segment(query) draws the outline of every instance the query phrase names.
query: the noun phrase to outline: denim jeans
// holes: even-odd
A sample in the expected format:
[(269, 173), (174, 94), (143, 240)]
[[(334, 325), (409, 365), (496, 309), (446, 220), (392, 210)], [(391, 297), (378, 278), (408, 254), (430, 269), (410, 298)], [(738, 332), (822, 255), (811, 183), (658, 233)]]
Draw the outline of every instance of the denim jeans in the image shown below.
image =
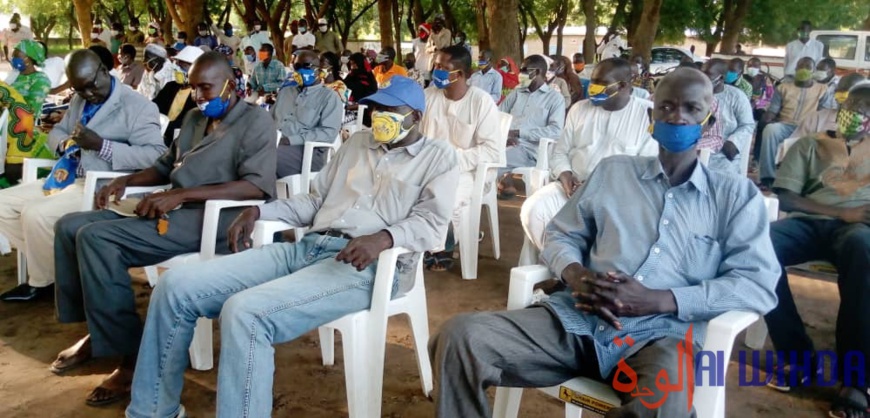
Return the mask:
[[(861, 353), (866, 359), (870, 354), (870, 301), (870, 226), (863, 224), (850, 224), (837, 220), (802, 218), (797, 217), (778, 221), (771, 224), (771, 237), (777, 257), (782, 267), (782, 275), (777, 285), (778, 306), (765, 316), (771, 339), (776, 350), (796, 354), (797, 365), (803, 365), (804, 353), (814, 353), (814, 347), (796, 307), (789, 285), (785, 267), (815, 260), (826, 260), (835, 265), (838, 271), (837, 284), (841, 300), (836, 323), (836, 351), (839, 359), (838, 366), (842, 366), (847, 353)], [(870, 376), (870, 365), (865, 362), (865, 376)], [(842, 367), (838, 372), (841, 381), (844, 377)], [(787, 358), (780, 360), (787, 363), (791, 361)]]
[(792, 124), (784, 123), (772, 123), (766, 125), (763, 130), (761, 152), (759, 163), (760, 175), (760, 179), (775, 179), (776, 171), (776, 157), (779, 146), (786, 139), (796, 130), (797, 126)]
[(309, 331), (343, 316), (369, 308), (376, 269), (376, 262), (360, 272), (348, 264), (334, 260), (337, 253), (346, 246), (348, 240), (309, 233), (301, 242), (274, 244), (205, 262), (173, 268), (164, 273), (152, 294), (133, 383), (131, 403), (126, 412), (128, 417), (173, 417), (178, 413), (185, 370), (188, 364), (188, 351), (197, 317), (220, 318), (221, 338), (218, 380), (217, 417), (270, 417), (272, 410), (272, 382), (274, 371), (274, 345), (292, 340)]

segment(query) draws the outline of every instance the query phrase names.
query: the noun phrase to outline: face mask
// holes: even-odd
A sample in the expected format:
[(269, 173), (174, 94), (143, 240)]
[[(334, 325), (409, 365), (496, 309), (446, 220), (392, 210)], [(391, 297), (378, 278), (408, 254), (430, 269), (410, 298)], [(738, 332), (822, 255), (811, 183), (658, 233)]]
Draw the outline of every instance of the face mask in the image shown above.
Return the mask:
[(813, 79), (818, 82), (821, 82), (828, 78), (828, 74), (827, 71), (815, 71), (813, 74)]
[(245, 57), (247, 61), (252, 63), (255, 62), (256, 59), (254, 55), (252, 54), (246, 54)]
[(509, 70), (509, 66), (505, 65), (500, 68), (502, 72), (503, 72), (507, 73)]
[(349, 57), (345, 56), (340, 57), (341, 64), (347, 64), (349, 61)]
[(257, 32), (261, 30), (261, 25), (257, 24), (253, 26), (253, 31)]
[(652, 137), (666, 150), (673, 153), (680, 153), (690, 149), (697, 143), (702, 136), (704, 126), (710, 118), (709, 114), (701, 124), (693, 125), (680, 125), (672, 124), (662, 121), (655, 121), (652, 127)]
[(301, 34), (305, 34), (307, 31), (307, 27), (299, 27), (299, 33)]
[(16, 70), (20, 72), (24, 71), (26, 68), (26, 64), (24, 60), (24, 59), (17, 57), (13, 57), (11, 61), (11, 66)]
[(760, 72), (760, 69), (755, 67), (749, 67), (746, 71), (749, 76), (753, 78), (757, 76)]
[(375, 141), (384, 144), (390, 144), (400, 141), (405, 138), (413, 127), (409, 128), (404, 128), (404, 119), (413, 112), (410, 112), (404, 115), (396, 113), (383, 111), (373, 111), (371, 116), (372, 120), (372, 133)]
[(117, 30), (111, 30), (111, 32), (112, 36), (118, 37), (116, 36), (118, 36), (120, 32)]
[(585, 70), (585, 63), (575, 63), (573, 66), (574, 70), (579, 73)]
[(725, 76), (724, 79), (725, 83), (729, 84), (733, 84), (738, 81), (739, 77), (739, 73), (732, 71), (728, 71)]
[(198, 32), (201, 37), (203, 37), (207, 36), (208, 32), (204, 30), (201, 30)]
[(155, 28), (149, 28), (148, 33), (151, 35), (155, 35), (157, 31)]
[(98, 39), (100, 33), (96, 31), (94, 31), (91, 33), (92, 39)]
[(203, 103), (197, 105), (205, 117), (216, 119), (222, 117), (226, 112), (230, 102), (229, 97), (222, 99), (221, 97), (225, 92), (228, 85), (228, 81), (226, 81), (219, 95), (216, 97)]
[(258, 56), (260, 61), (265, 61), (271, 58), (268, 52), (264, 51), (259, 51)]
[(327, 32), (327, 26), (323, 25), (324, 26), (319, 26), (319, 29), (321, 33), (323, 33)]
[(798, 34), (798, 38), (801, 39), (808, 39), (809, 37), (809, 32), (799, 31)]
[(861, 134), (870, 131), (870, 116), (861, 114), (841, 107), (837, 114), (836, 120), (838, 128), (838, 132), (847, 139), (851, 139)]
[(439, 89), (444, 89), (448, 87), (453, 81), (450, 80), (450, 74), (460, 71), (459, 70), (451, 71), (440, 69), (435, 69), (432, 74), (432, 83)]
[(375, 59), (375, 63), (379, 64), (383, 64), (389, 61), (389, 57), (387, 55), (381, 54), (377, 54), (376, 58)]
[(301, 68), (294, 71), (293, 77), (296, 82), (299, 86), (307, 87), (315, 84), (317, 80), (317, 75), (315, 69), (305, 68)]
[(794, 79), (799, 82), (805, 82), (811, 80), (813, 75), (813, 71), (809, 69), (798, 69), (796, 71)]
[(232, 37), (234, 32), (233, 33), (233, 29), (225, 29), (224, 32), (227, 37)]
[(610, 98), (618, 94), (618, 91), (613, 93), (609, 95), (605, 92), (610, 88), (619, 84), (619, 81), (610, 85), (590, 84), (588, 88), (588, 96), (591, 103), (595, 106), (599, 106), (601, 105)]
[(184, 38), (177, 38), (177, 42), (183, 44), (185, 44), (186, 43), (186, 39)]
[(546, 74), (546, 78), (547, 80), (551, 80), (556, 76), (556, 72), (552, 70), (548, 70)]
[(520, 72), (518, 78), (518, 83), (517, 88), (522, 88), (524, 89), (529, 87), (531, 83), (532, 79), (531, 75), (528, 73)]
[(188, 81), (188, 76), (187, 71), (179, 67), (177, 67), (174, 73), (174, 77), (176, 82), (179, 84), (183, 85), (187, 85)]
[(133, 32), (137, 31), (138, 29), (138, 27), (134, 26), (129, 26), (128, 29)]
[(841, 105), (848, 99), (848, 95), (849, 95), (848, 91), (837, 91), (839, 92), (835, 92), (834, 97), (836, 102)]

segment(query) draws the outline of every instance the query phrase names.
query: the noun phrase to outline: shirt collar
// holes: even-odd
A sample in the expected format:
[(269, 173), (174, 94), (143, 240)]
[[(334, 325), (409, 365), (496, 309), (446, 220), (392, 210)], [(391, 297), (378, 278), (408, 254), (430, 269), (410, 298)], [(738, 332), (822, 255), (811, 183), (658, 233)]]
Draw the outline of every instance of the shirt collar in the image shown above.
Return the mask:
[[(708, 180), (707, 182), (708, 174), (707, 169), (698, 160), (688, 180), (688, 183), (693, 185), (694, 188), (705, 195), (709, 195)], [(666, 178), (662, 165), (657, 157), (652, 159), (651, 159), (644, 172), (641, 176), (641, 179), (646, 180), (656, 179), (661, 177)]]
[(553, 89), (551, 88), (549, 84), (545, 83), (540, 87), (534, 92), (533, 92), (527, 87), (521, 88), (523, 89), (519, 90), (530, 94), (534, 94), (538, 92), (546, 93)]
[[(401, 148), (413, 157), (415, 157), (419, 154), (423, 147), (426, 141), (428, 140), (426, 136), (422, 136), (419, 140), (412, 144)], [(380, 148), (384, 149), (386, 151), (391, 151), (385, 144), (381, 144), (375, 141), (371, 135), (368, 146), (371, 150), (376, 150)]]

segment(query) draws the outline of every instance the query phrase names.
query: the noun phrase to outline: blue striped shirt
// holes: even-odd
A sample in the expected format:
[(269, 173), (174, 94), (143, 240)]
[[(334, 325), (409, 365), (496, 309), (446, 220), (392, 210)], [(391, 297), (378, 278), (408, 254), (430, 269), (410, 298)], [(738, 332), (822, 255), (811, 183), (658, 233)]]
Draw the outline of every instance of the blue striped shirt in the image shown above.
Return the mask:
[(491, 67), (486, 73), (479, 71), (474, 72), (469, 80), (469, 85), (477, 87), (488, 93), (493, 99), (495, 103), (499, 103), (501, 97), (503, 80), (501, 75)]
[(744, 310), (766, 313), (776, 306), (775, 286), (781, 272), (769, 236), (769, 225), (761, 192), (747, 179), (711, 171), (698, 163), (687, 182), (671, 188), (658, 158), (652, 157), (613, 156), (602, 161), (583, 186), (553, 219), (547, 228), (541, 257), (557, 276), (570, 264), (579, 263), (594, 271), (603, 272), (618, 271), (633, 276), (644, 285), (654, 289), (671, 289), (678, 308), (678, 313), (619, 318), (624, 328), (620, 332), (598, 317), (576, 310), (569, 290), (553, 294), (548, 301), (568, 333), (593, 336), (602, 376), (607, 376), (629, 347), (616, 347), (613, 338), (630, 336), (638, 342), (664, 337), (683, 338), (690, 324), (694, 324), (693, 331), (694, 339), (703, 345), (707, 321), (727, 311)]

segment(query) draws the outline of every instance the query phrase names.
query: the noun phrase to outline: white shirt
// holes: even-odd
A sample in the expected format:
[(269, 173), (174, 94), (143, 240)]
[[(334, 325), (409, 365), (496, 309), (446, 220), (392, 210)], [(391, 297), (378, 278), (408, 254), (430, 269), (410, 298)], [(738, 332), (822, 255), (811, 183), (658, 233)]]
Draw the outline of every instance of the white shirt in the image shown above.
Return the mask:
[(67, 78), (65, 72), (65, 62), (63, 58), (57, 57), (52, 57), (45, 60), (41, 68), (51, 82), (51, 87), (55, 88), (66, 82)]
[(316, 39), (315, 35), (310, 32), (306, 32), (305, 34), (298, 34), (293, 36), (292, 45), (298, 48), (312, 47), (316, 44)]
[(412, 39), (413, 45), (413, 51), (416, 60), (415, 67), (417, 70), (423, 72), (425, 75), (429, 70), (429, 63), (430, 57), (428, 52), (426, 52), (426, 48), (427, 42), (423, 41), (419, 38)]
[(601, 56), (602, 60), (616, 57), (620, 57), (621, 53), (620, 48), (625, 48), (627, 43), (618, 35), (616, 35), (606, 43), (599, 46), (598, 51), (597, 51)]
[(816, 65), (823, 57), (824, 51), (824, 44), (814, 39), (809, 39), (805, 45), (799, 40), (795, 40), (787, 44), (784, 63), (784, 75), (795, 75), (797, 62), (804, 57), (811, 57)]
[(650, 96), (651, 96), (648, 90), (642, 88), (636, 87), (633, 86), (631, 95), (638, 98), (643, 99), (649, 100)]
[(569, 110), (561, 138), (556, 143), (551, 159), (551, 171), (555, 178), (564, 171), (572, 171), (579, 180), (586, 180), (601, 160), (614, 155), (658, 156), (658, 145), (652, 138), (648, 130), (650, 120), (647, 112), (654, 104), (647, 100), (631, 97), (628, 104), (622, 110), (608, 111), (599, 106), (593, 106), (589, 100), (584, 100), (577, 103)]
[(506, 138), (500, 134), (500, 113), (489, 94), (476, 87), (470, 87), (464, 97), (457, 101), (448, 100), (443, 91), (433, 86), (425, 90), (426, 100), (426, 111), (420, 124), (423, 134), (429, 138), (449, 140), (458, 150), (460, 172), (474, 171), (480, 162), (505, 162), (505, 154)]
[(30, 28), (19, 24), (19, 31), (13, 31), (8, 28), (0, 32), (0, 42), (8, 48), (10, 60), (12, 57), (12, 53), (15, 47), (21, 40), (28, 39), (34, 40), (34, 36)]
[(270, 36), (269, 32), (265, 31), (261, 31), (250, 34), (242, 40), (245, 42), (245, 46), (250, 45), (254, 50), (258, 61), (259, 59), (257, 53), (262, 45), (267, 43), (271, 44)]

